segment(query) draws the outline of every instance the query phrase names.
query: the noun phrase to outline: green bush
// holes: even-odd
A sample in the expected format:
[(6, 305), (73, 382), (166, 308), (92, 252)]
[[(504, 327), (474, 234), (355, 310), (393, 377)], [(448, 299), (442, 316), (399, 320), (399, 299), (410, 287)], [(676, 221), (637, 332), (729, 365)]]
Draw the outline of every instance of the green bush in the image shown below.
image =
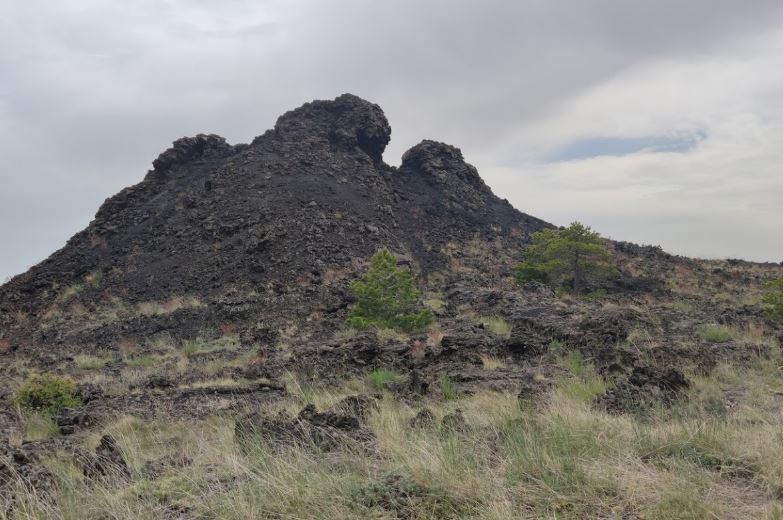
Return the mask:
[(371, 327), (389, 328), (409, 332), (422, 330), (435, 320), (432, 311), (421, 306), (421, 294), (416, 287), (414, 278), (409, 269), (398, 267), (394, 255), (386, 248), (380, 250), (373, 256), (369, 270), (362, 278), (350, 286), (358, 301), (351, 310), (346, 323), (350, 328), (365, 329)]
[(763, 298), (763, 302), (768, 318), (774, 321), (783, 322), (783, 276), (777, 280), (768, 284)]
[(27, 409), (40, 411), (54, 416), (60, 409), (77, 407), (82, 404), (81, 399), (75, 395), (75, 384), (70, 378), (49, 374), (38, 374), (30, 377), (16, 392), (14, 396), (14, 402), (19, 406)]

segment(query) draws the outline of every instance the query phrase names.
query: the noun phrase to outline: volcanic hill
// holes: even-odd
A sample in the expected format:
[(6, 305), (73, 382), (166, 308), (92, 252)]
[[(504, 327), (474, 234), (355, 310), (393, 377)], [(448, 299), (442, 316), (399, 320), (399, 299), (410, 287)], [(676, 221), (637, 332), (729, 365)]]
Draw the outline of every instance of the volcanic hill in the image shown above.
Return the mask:
[[(314, 101), (281, 116), (274, 127), (248, 144), (230, 145), (216, 134), (181, 138), (159, 156), (142, 181), (106, 200), (88, 227), (44, 261), (0, 287), (0, 518), (126, 519), (362, 518), (782, 518), (783, 465), (779, 456), (783, 424), (782, 325), (763, 312), (766, 283), (783, 276), (783, 266), (731, 260), (700, 260), (669, 255), (658, 247), (604, 240), (615, 273), (581, 294), (537, 282), (519, 283), (512, 274), (534, 232), (553, 226), (521, 212), (493, 194), (457, 148), (427, 139), (406, 152), (398, 169), (381, 160), (392, 131), (380, 107), (347, 93), (331, 101)], [(436, 322), (425, 332), (409, 334), (387, 329), (353, 330), (345, 326), (355, 298), (350, 285), (366, 272), (371, 255), (385, 246), (411, 271)], [(53, 394), (68, 398), (55, 414), (19, 396)]]
[[(117, 341), (120, 335), (150, 332), (122, 311), (127, 307), (173, 307), (198, 301), (188, 314), (165, 325), (176, 334), (190, 322), (202, 326), (230, 321), (238, 325), (262, 318), (271, 325), (280, 326), (280, 320), (304, 319), (316, 310), (328, 315), (346, 307), (344, 285), (327, 283), (386, 245), (415, 265), (425, 276), (448, 267), (451, 252), (494, 244), (516, 255), (531, 233), (549, 224), (515, 210), (508, 202), (495, 196), (457, 148), (427, 139), (405, 153), (399, 169), (385, 164), (381, 158), (392, 131), (380, 107), (347, 93), (331, 101), (314, 101), (281, 116), (273, 129), (254, 139), (249, 145), (229, 145), (222, 136), (204, 135), (179, 139), (156, 159), (143, 181), (106, 200), (86, 229), (72, 237), (63, 249), (0, 288), (1, 333), (13, 348), (59, 344), (84, 345)], [(102, 309), (116, 309), (117, 321), (98, 327), (59, 328), (56, 332), (29, 335), (43, 317), (71, 309), (88, 316)], [(13, 317), (25, 316), (24, 324)]]

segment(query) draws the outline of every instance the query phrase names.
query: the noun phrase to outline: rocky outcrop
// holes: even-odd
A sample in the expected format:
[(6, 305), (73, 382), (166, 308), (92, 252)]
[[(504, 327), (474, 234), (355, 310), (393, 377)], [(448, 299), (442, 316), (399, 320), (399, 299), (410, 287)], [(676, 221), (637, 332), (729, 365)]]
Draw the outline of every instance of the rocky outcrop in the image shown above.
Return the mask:
[(232, 154), (235, 150), (223, 137), (213, 134), (199, 134), (194, 137), (184, 137), (174, 141), (171, 147), (159, 155), (153, 162), (154, 171), (160, 175), (164, 175), (177, 165), (185, 165), (191, 161), (224, 158)]
[(295, 445), (318, 448), (327, 452), (346, 445), (358, 445), (370, 448), (374, 441), (374, 437), (371, 431), (363, 425), (358, 417), (334, 412), (320, 412), (311, 404), (304, 407), (294, 419), (283, 415), (271, 416), (256, 412), (237, 419), (235, 426), (235, 441), (242, 450), (251, 450), (260, 443), (273, 443), (280, 446)]
[(689, 381), (680, 371), (673, 367), (663, 368), (652, 366), (636, 366), (632, 371), (628, 378), (620, 381), (613, 387), (609, 389), (596, 400), (597, 405), (612, 413), (642, 412), (656, 403), (670, 403), (678, 398), (690, 385)]
[(318, 141), (327, 142), (336, 149), (348, 152), (359, 150), (365, 153), (376, 163), (381, 163), (383, 152), (390, 140), (391, 128), (381, 108), (358, 97), (350, 94), (344, 94), (331, 101), (314, 101), (281, 116), (276, 123), (274, 130), (277, 135), (287, 140), (304, 139), (308, 142)]
[(453, 146), (430, 140), (424, 140), (403, 154), (400, 170), (401, 175), (421, 175), (426, 181), (435, 185), (448, 197), (455, 203), (464, 205), (471, 210), (479, 211), (488, 198), (494, 196), (479, 175), (475, 167), (465, 162), (461, 150)]

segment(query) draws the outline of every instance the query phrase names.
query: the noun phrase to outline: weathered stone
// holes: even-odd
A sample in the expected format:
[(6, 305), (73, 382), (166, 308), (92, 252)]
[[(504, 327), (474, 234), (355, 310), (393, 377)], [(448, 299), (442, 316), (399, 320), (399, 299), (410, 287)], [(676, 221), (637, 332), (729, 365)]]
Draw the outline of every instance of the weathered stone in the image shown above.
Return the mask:
[(431, 410), (427, 408), (423, 408), (417, 412), (415, 416), (410, 419), (409, 424), (411, 428), (418, 428), (425, 429), (434, 426), (435, 422), (435, 417)]

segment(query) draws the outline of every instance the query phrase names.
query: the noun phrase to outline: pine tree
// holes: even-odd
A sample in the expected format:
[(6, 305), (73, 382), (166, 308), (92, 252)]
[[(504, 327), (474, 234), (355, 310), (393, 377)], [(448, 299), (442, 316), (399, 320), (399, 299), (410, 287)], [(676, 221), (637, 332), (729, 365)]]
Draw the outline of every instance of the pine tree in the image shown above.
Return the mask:
[(569, 227), (561, 229), (547, 229), (534, 233), (531, 245), (527, 248), (524, 261), (516, 267), (515, 272), (518, 282), (533, 280), (559, 283), (570, 280), (574, 292), (578, 294), (583, 291), (586, 283), (609, 275), (615, 271), (609, 263), (610, 255), (598, 233), (578, 222), (574, 222)]
[(388, 249), (382, 248), (372, 258), (370, 267), (361, 279), (352, 283), (351, 289), (358, 301), (348, 314), (347, 325), (353, 328), (362, 329), (373, 326), (408, 331), (422, 330), (435, 319), (429, 309), (423, 309), (420, 302), (421, 294), (416, 287), (414, 278), (409, 269), (398, 267), (394, 256)]

